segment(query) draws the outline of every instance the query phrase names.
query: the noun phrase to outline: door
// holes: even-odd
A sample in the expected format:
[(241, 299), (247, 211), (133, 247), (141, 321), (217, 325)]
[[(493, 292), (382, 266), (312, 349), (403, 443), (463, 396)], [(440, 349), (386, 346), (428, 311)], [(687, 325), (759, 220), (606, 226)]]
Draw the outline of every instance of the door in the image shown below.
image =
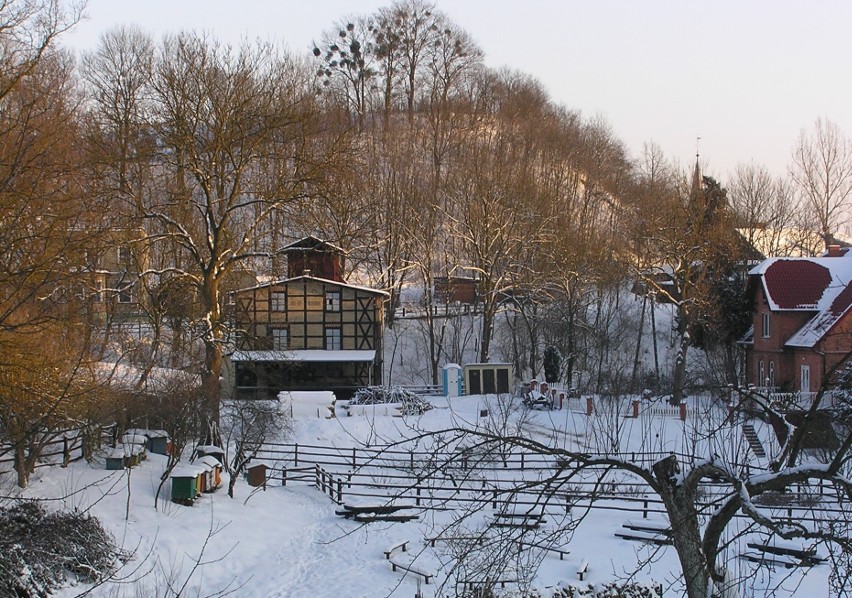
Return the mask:
[(800, 386), (800, 390), (805, 393), (810, 392), (810, 365), (801, 365)]
[(483, 370), (483, 392), (486, 394), (496, 394), (495, 370), (490, 368)]
[(481, 379), (481, 374), (480, 370), (476, 369), (470, 369), (469, 372), (470, 389), (468, 389), (467, 394), (472, 395), (477, 395), (482, 394)]

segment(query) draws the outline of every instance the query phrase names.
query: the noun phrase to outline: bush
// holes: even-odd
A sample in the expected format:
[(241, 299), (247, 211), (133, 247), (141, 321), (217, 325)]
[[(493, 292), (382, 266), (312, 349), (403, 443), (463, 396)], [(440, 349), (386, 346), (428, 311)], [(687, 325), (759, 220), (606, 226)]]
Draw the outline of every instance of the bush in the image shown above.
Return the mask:
[(357, 390), (350, 402), (351, 405), (359, 404), (363, 405), (378, 404), (401, 404), (403, 413), (408, 414), (420, 414), (433, 408), (430, 403), (411, 391), (399, 386), (389, 387), (370, 387)]
[(34, 501), (24, 501), (0, 510), (0, 596), (15, 596), (23, 598), (43, 597), (70, 581), (75, 580), (97, 582), (112, 570), (117, 558), (117, 551), (112, 537), (103, 528), (96, 518), (77, 512), (47, 513), (42, 505)]

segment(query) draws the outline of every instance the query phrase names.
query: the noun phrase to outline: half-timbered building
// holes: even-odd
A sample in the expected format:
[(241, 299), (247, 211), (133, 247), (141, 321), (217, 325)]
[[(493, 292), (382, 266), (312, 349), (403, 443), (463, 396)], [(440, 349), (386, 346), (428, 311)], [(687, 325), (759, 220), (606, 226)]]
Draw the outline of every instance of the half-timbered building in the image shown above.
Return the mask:
[(281, 390), (333, 390), (339, 398), (350, 396), (357, 388), (382, 383), (382, 330), (383, 304), (387, 297), (385, 292), (344, 282), (342, 274), (344, 253), (339, 247), (309, 236), (285, 248), (288, 261), (288, 278), (233, 292), (234, 321), (238, 331), (237, 350), (230, 355), (234, 370), (235, 391), (238, 398), (275, 398)]

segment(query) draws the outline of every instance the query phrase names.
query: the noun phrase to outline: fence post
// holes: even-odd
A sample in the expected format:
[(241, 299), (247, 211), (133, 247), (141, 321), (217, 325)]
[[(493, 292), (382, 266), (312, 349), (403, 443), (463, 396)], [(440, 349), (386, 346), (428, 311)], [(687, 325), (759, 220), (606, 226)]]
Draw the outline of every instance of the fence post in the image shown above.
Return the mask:
[(497, 508), (497, 490), (493, 490), (492, 493), (492, 508), (496, 510)]
[(294, 445), (294, 463), (295, 467), (299, 467), (299, 452), (298, 443), (297, 443), (295, 444)]
[(687, 406), (685, 402), (681, 402), (679, 405), (679, 414), (681, 421), (686, 421), (687, 415)]
[(315, 464), (315, 485), (317, 489), (321, 489), (320, 480), (320, 468), (319, 464)]
[(522, 452), (520, 455), (520, 467), (522, 471), (524, 470), (525, 466), (525, 454)]
[(353, 471), (356, 467), (356, 449), (354, 446), (352, 449), (352, 466), (351, 464)]
[(342, 491), (343, 487), (342, 478), (338, 478), (337, 481), (337, 487), (338, 501), (337, 499), (338, 504), (342, 504)]
[(63, 436), (63, 459), (62, 466), (63, 468), (67, 467), (67, 466), (70, 461), (70, 451), (67, 436)]
[(590, 396), (586, 398), (586, 414), (587, 416), (591, 416), (593, 412), (594, 408), (593, 403), (593, 398)]
[(643, 518), (646, 519), (648, 518), (648, 501), (646, 498), (643, 502)]
[(421, 486), (420, 488), (421, 479), (419, 475), (417, 478), (417, 484), (415, 488), (416, 498), (416, 506), (420, 507), (421, 503), (420, 501), (421, 499)]
[(286, 467), (282, 467), (282, 486), (286, 486), (287, 484), (287, 471)]

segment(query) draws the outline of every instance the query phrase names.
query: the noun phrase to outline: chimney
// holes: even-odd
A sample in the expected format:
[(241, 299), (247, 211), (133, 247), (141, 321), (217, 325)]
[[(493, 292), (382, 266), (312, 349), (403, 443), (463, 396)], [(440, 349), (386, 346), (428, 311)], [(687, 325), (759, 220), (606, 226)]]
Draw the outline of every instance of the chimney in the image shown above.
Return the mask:
[(840, 245), (834, 244), (828, 245), (827, 257), (842, 257), (843, 255)]

